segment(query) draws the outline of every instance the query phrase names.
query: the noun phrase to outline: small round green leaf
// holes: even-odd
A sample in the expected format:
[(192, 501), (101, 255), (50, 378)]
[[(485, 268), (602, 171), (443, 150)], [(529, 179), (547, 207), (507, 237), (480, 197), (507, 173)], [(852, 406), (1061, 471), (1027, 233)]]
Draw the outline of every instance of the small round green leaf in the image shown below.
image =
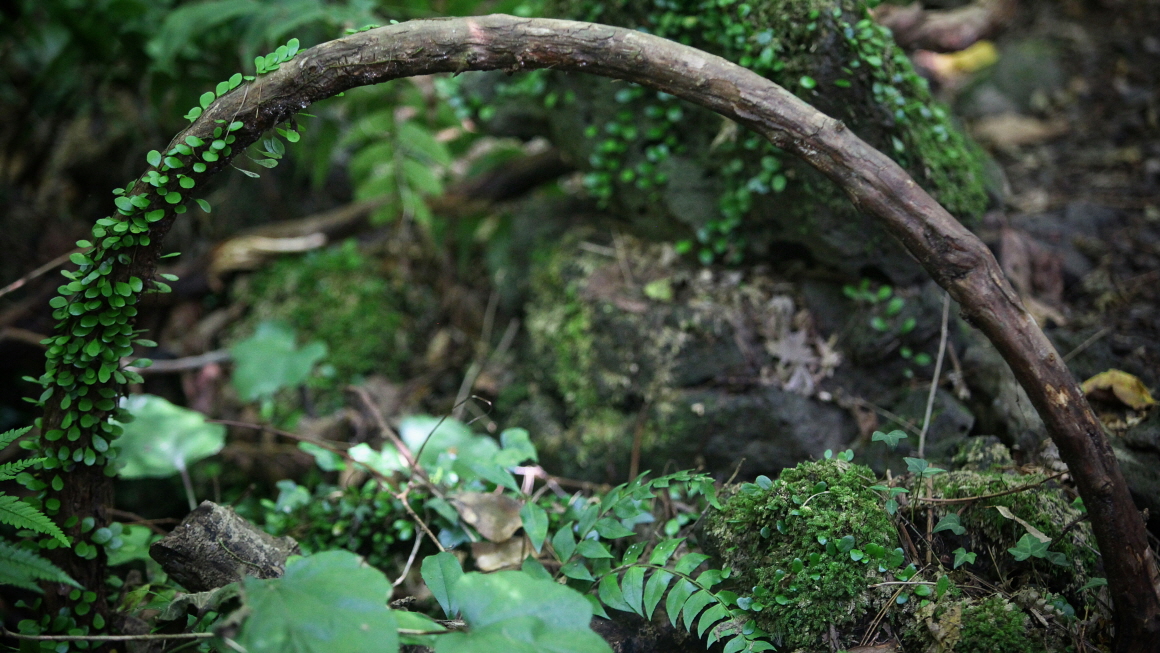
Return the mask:
[(162, 158), (160, 153), (156, 150), (151, 150), (147, 155), (147, 162), (152, 166), (157, 167), (161, 162)]
[(215, 94), (211, 92), (207, 92), (200, 96), (199, 101), (200, 106), (204, 109), (209, 107), (211, 103), (215, 100)]

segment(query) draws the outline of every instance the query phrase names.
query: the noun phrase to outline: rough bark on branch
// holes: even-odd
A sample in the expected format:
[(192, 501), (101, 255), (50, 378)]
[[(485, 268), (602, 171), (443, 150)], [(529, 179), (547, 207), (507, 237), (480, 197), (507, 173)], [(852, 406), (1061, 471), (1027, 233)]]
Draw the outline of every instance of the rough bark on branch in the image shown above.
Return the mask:
[[(356, 34), (309, 49), (278, 69), (221, 97), (174, 142), (191, 135), (210, 141), (217, 120), (244, 122), (233, 149), (234, 157), (268, 130), (311, 104), (348, 89), (414, 75), (481, 70), (517, 71), (544, 68), (596, 74), (632, 82), (669, 93), (715, 111), (757, 131), (775, 145), (801, 158), (841, 186), (859, 209), (879, 220), (960, 304), (964, 317), (986, 334), (1007, 361), (1041, 415), (1079, 487), (1100, 546), (1115, 607), (1117, 651), (1151, 651), (1160, 632), (1160, 581), (1146, 542), (1144, 528), (1101, 425), (1068, 368), (1020, 302), (987, 247), (940, 206), (894, 162), (859, 139), (846, 128), (759, 75), (715, 56), (637, 31), (587, 23), (496, 16), (412, 21)], [(171, 217), (159, 222), (148, 248), (153, 255), (137, 258), (151, 268)], [(202, 174), (190, 174), (199, 184), (228, 165), (230, 157), (223, 157)], [(168, 207), (157, 197), (149, 208)]]

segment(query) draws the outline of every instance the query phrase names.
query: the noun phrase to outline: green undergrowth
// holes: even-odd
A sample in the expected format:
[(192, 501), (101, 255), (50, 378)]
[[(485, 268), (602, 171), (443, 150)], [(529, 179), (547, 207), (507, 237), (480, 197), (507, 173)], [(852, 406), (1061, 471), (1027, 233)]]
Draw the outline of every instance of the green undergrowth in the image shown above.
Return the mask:
[[(869, 142), (902, 165), (953, 214), (968, 224), (981, 216), (987, 201), (984, 187), (983, 154), (955, 125), (947, 109), (933, 99), (926, 81), (918, 75), (887, 29), (870, 20), (866, 3), (854, 0), (784, 0), (768, 3), (749, 3), (732, 0), (671, 0), (595, 2), (591, 0), (559, 0), (549, 5), (549, 15), (635, 28), (716, 54), (759, 73), (848, 125)], [(668, 161), (675, 155), (704, 158), (718, 188), (717, 215), (694, 225), (694, 239), (679, 243), (680, 250), (695, 252), (702, 262), (739, 259), (745, 245), (741, 223), (763, 196), (779, 194), (798, 185), (814, 202), (844, 210), (843, 197), (831, 186), (795, 168), (785, 154), (756, 135), (732, 129), (670, 96), (633, 85), (600, 87), (600, 94), (614, 94), (614, 104), (574, 89), (564, 77), (550, 75), (537, 83), (521, 83), (525, 91), (539, 95), (547, 111), (576, 111), (570, 104), (578, 101), (590, 116), (581, 157), (588, 161), (587, 188), (598, 200), (650, 204), (671, 202), (663, 190), (682, 173)], [(786, 222), (813, 229), (808, 214), (781, 206), (795, 215)]]
[(352, 239), (335, 246), (296, 257), (282, 258), (235, 287), (235, 299), (250, 306), (250, 311), (246, 319), (233, 329), (234, 338), (244, 337), (259, 323), (272, 320), (285, 322), (294, 329), (301, 341), (323, 341), (329, 353), (325, 361), (334, 369), (329, 380), (322, 382), (323, 402), (340, 400), (339, 393), (327, 391), (378, 373), (394, 380), (404, 376), (421, 343), (416, 340), (427, 328), (427, 320), (437, 303), (430, 289), (412, 282), (384, 258), (362, 249)]
[(743, 485), (725, 505), (724, 510), (705, 521), (706, 538), (715, 542), (721, 559), (738, 572), (741, 586), (753, 588), (749, 605), (758, 624), (773, 634), (774, 641), (791, 650), (816, 644), (832, 625), (843, 631), (890, 599), (891, 590), (868, 591), (868, 585), (886, 580), (888, 574), (899, 574), (904, 559), (894, 528), (878, 494), (870, 489), (876, 478), (869, 468), (836, 459), (804, 463), (782, 472), (778, 480)]

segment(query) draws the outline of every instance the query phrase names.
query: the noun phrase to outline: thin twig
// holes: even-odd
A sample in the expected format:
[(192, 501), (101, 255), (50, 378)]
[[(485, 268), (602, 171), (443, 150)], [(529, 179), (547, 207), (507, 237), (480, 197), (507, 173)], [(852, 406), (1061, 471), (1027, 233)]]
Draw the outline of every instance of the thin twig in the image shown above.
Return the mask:
[(1068, 473), (1069, 472), (1060, 472), (1036, 482), (1000, 492), (979, 496), (947, 499), (943, 498), (927, 498), (919, 497), (915, 500), (937, 504), (949, 504), (966, 503), (998, 497), (1021, 492), (1060, 477)]
[(166, 360), (154, 360), (152, 365), (146, 368), (139, 368), (131, 366), (126, 368), (142, 374), (158, 374), (179, 372), (203, 368), (211, 364), (229, 361), (232, 355), (226, 350), (216, 350), (198, 355)]
[(1062, 361), (1066, 363), (1072, 358), (1080, 353), (1100, 339), (1112, 331), (1112, 327), (1104, 327), (1091, 336), (1064, 356), (1063, 355)]
[(403, 457), (409, 468), (414, 465), (415, 457), (397, 433), (388, 424), (378, 407), (365, 389), (357, 386), (349, 386), (348, 390), (356, 395), (364, 405), (375, 421), (381, 432), (395, 447)]
[(68, 262), (72, 254), (82, 252), (82, 248), (76, 248), (40, 266), (22, 277), (0, 289), (0, 297), (15, 291), (27, 284), (29, 282), (39, 277)]
[(946, 349), (950, 299), (949, 293), (944, 293), (940, 339), (940, 343), (933, 377), (931, 383), (926, 406), (922, 429), (919, 435), (919, 440), (917, 458), (924, 458), (926, 436), (929, 428), (935, 398), (940, 379), (942, 366)]
[(403, 570), (400, 576), (392, 583), (392, 587), (396, 587), (403, 583), (408, 575), (416, 558), (423, 538), (416, 536), (414, 545)]

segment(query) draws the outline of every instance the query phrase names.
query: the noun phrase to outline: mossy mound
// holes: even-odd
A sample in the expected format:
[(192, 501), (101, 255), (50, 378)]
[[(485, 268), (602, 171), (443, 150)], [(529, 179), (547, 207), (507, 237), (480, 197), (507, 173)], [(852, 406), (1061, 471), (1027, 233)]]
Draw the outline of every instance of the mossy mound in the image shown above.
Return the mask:
[[(969, 551), (1005, 551), (1016, 546), (1029, 531), (1025, 523), (1050, 539), (1048, 550), (1063, 556), (1031, 557), (1022, 562), (1007, 555), (997, 557), (1004, 577), (1022, 576), (1028, 582), (1053, 592), (1065, 593), (1078, 600), (1077, 591), (1090, 580), (1101, 575), (1094, 536), (1080, 509), (1042, 474), (1015, 475), (989, 472), (954, 471), (932, 477), (934, 495), (945, 500), (1007, 493), (964, 504), (936, 504), (933, 512), (936, 522), (947, 514), (956, 513), (966, 531), (961, 536), (945, 530), (939, 533), (941, 543), (947, 553), (960, 546)], [(981, 569), (995, 564), (980, 553), (977, 563)], [(911, 488), (912, 496), (923, 496), (926, 490), (916, 482)]]
[[(544, 118), (551, 126), (553, 139), (574, 161), (590, 170), (585, 183), (596, 197), (611, 204), (649, 237), (684, 239), (703, 261), (739, 260), (745, 251), (759, 256), (790, 251), (855, 274), (870, 265), (900, 280), (921, 276), (921, 271), (883, 231), (854, 209), (844, 194), (818, 173), (732, 123), (659, 92), (585, 77), (551, 74), (543, 86)], [(859, 136), (900, 163), (953, 214), (970, 227), (981, 215), (987, 202), (983, 153), (959, 131), (946, 109), (933, 100), (927, 86), (885, 29), (870, 20), (865, 4), (856, 0), (781, 0), (763, 3), (741, 3), (718, 0), (611, 0), (559, 0), (549, 5), (548, 15), (632, 27), (688, 44), (741, 64), (779, 84), (831, 116), (840, 119)]]
[(584, 228), (564, 235), (533, 267), (532, 298), (526, 309), (530, 349), (522, 391), (512, 391), (497, 404), (509, 420), (534, 432), (543, 461), (561, 474), (598, 480), (623, 480), (634, 440), (640, 440), (641, 470), (703, 466), (732, 470), (743, 457), (749, 470), (775, 471), (830, 449), (844, 448), (856, 434), (856, 425), (843, 409), (812, 398), (815, 380), (830, 374), (840, 359), (803, 311), (791, 285), (774, 279), (762, 270), (720, 272), (699, 268), (676, 254), (671, 246), (646, 243), (624, 235), (609, 248), (600, 232)]
[(1031, 627), (1031, 618), (1020, 606), (998, 595), (993, 595), (978, 599), (950, 599), (920, 607), (917, 612), (919, 623), (904, 636), (909, 650), (948, 653), (1039, 653), (1046, 650), (1043, 643), (1043, 633)]
[(705, 519), (702, 541), (736, 574), (738, 587), (763, 606), (752, 614), (760, 627), (773, 634), (774, 642), (790, 650), (816, 647), (833, 627), (845, 643), (861, 620), (892, 601), (894, 587), (873, 585), (891, 580), (903, 558), (894, 527), (878, 493), (870, 488), (876, 481), (871, 469), (839, 460), (822, 460), (787, 469), (766, 489), (748, 484), (731, 497), (720, 512), (710, 513)]
[(333, 369), (331, 385), (337, 388), (372, 374), (381, 374), (392, 379), (402, 378), (408, 371), (408, 362), (420, 356), (417, 336), (426, 332), (434, 321), (438, 305), (431, 289), (421, 284), (412, 283), (402, 271), (394, 267), (399, 261), (360, 248), (354, 240), (300, 256), (282, 258), (235, 286), (234, 299), (249, 306), (247, 317), (231, 330), (231, 341), (248, 336), (256, 324), (268, 320), (279, 320), (295, 328), (299, 342), (319, 340), (327, 344), (329, 354), (323, 362)]

